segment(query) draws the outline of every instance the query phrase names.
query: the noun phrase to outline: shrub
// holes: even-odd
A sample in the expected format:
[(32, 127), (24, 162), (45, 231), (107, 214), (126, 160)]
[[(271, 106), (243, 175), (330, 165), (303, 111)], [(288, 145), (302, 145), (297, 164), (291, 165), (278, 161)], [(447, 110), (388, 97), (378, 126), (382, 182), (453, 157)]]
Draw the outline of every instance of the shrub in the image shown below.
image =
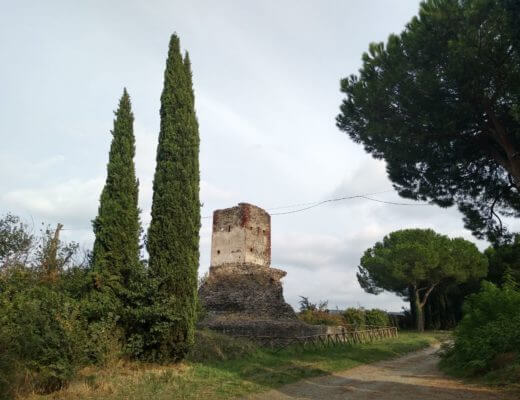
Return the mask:
[(317, 303), (315, 303), (311, 302), (309, 298), (304, 296), (298, 296), (302, 299), (299, 302), (300, 308), (300, 312), (309, 311), (323, 311), (323, 312), (327, 311), (328, 301), (329, 300), (321, 300)]
[(16, 392), (28, 392), (32, 391), (46, 393), (63, 387), (72, 379), (79, 368), (90, 363), (105, 363), (112, 357), (119, 355), (119, 331), (116, 327), (115, 320), (108, 318), (100, 322), (89, 324), (85, 314), (87, 303), (85, 299), (79, 300), (70, 296), (64, 288), (68, 283), (61, 278), (55, 283), (40, 280), (41, 275), (37, 269), (22, 266), (3, 271), (0, 275), (0, 398), (9, 398)]
[(366, 310), (364, 314), (365, 314), (365, 321), (366, 325), (377, 326), (379, 327), (390, 326), (390, 319), (388, 314), (384, 311), (377, 309), (373, 309), (371, 310)]
[(467, 376), (488, 371), (502, 366), (501, 360), (506, 359), (510, 361), (520, 358), (520, 291), (511, 284), (506, 284), (502, 289), (488, 282), (483, 282), (481, 291), (468, 297), (464, 305), (464, 317), (454, 333), (455, 340), (453, 345), (444, 356), (443, 365), (449, 368), (452, 367), (464, 371)]
[[(30, 389), (40, 392), (49, 392), (60, 388), (73, 377), (77, 369), (86, 363), (86, 351), (87, 339), (85, 326), (76, 301), (44, 285), (38, 285), (24, 290), (15, 292), (3, 291), (0, 302), (2, 310), (0, 317), (0, 342), (3, 346), (7, 345), (7, 350), (2, 353), (1, 376), (5, 373), (15, 377), (24, 375), (30, 377), (30, 382), (24, 382), (24, 389)], [(15, 389), (12, 385), (16, 383), (17, 378), (8, 385), (3, 385), (4, 395)], [(8, 359), (12, 364), (7, 363)]]
[(358, 329), (364, 327), (366, 323), (365, 322), (365, 310), (362, 308), (347, 308), (343, 314), (343, 318), (344, 318), (346, 324), (351, 325)]
[(309, 324), (314, 325), (323, 325), (336, 326), (343, 325), (344, 321), (341, 315), (331, 314), (325, 311), (315, 310), (306, 310), (299, 313), (299, 318), (303, 321)]

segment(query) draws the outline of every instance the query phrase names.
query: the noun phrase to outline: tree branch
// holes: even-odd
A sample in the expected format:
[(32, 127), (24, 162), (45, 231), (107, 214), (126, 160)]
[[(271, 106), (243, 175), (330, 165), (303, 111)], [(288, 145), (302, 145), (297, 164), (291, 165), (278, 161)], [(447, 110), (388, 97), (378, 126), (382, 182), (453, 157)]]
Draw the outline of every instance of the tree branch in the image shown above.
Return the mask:
[(425, 294), (423, 298), (423, 301), (420, 301), (421, 308), (422, 306), (423, 308), (426, 303), (428, 297), (434, 288), (437, 286), (438, 282), (437, 282), (433, 284), (429, 287)]

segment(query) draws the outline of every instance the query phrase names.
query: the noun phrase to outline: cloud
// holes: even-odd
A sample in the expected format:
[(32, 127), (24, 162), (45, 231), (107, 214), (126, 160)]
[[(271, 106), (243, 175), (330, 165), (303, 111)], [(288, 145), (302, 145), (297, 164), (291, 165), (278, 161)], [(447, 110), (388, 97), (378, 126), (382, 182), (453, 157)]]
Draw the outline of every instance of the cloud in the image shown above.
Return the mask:
[(228, 202), (236, 196), (236, 194), (212, 183), (205, 180), (200, 181), (200, 196), (203, 202), (205, 201), (213, 203), (214, 202)]
[(381, 308), (393, 311), (399, 311), (404, 304), (400, 298), (390, 293), (384, 293), (378, 296), (366, 294), (358, 284), (356, 273), (360, 258), (364, 250), (374, 244), (381, 236), (381, 230), (368, 226), (363, 229), (348, 235), (342, 236), (296, 232), (274, 233), (273, 238), (273, 265), (286, 271), (287, 275), (284, 279), (284, 290), (285, 298), (296, 309), (301, 295), (308, 297), (313, 301), (324, 300), (329, 300), (329, 306), (333, 308), (337, 307), (341, 308), (361, 306)]
[[(370, 158), (366, 158), (354, 168), (349, 167), (347, 170), (343, 179), (332, 192), (331, 197), (340, 197), (346, 195), (351, 195), (366, 194), (393, 190), (391, 183), (387, 177), (386, 170), (386, 165), (384, 161), (380, 161)], [(338, 203), (339, 206), (344, 203)]]
[(0, 152), (0, 180), (3, 182), (9, 182), (13, 186), (18, 185), (22, 182), (35, 181), (47, 178), (49, 173), (58, 168), (62, 167), (67, 158), (60, 154), (35, 160), (19, 155)]
[(291, 232), (273, 235), (273, 265), (294, 266), (306, 269), (320, 269), (325, 268), (333, 262), (334, 262), (341, 247), (340, 239), (330, 235)]
[(37, 189), (26, 189), (14, 190), (6, 193), (0, 197), (0, 201), (8, 208), (50, 223), (62, 222), (66, 227), (87, 228), (90, 224), (90, 220), (95, 217), (99, 198), (104, 181), (101, 177), (85, 180), (75, 179)]

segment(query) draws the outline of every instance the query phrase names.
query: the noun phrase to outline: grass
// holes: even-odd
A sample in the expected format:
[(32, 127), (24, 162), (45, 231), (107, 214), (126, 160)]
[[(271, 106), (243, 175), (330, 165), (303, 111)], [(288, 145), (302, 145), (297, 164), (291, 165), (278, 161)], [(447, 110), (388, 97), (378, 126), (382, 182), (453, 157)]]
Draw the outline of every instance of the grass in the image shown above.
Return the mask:
[[(439, 365), (441, 370), (446, 374), (453, 377), (461, 379), (465, 382), (472, 384), (476, 384), (488, 386), (494, 388), (499, 388), (516, 395), (520, 398), (520, 359), (516, 356), (512, 358), (506, 357), (502, 360), (496, 360), (498, 361), (492, 370), (471, 374), (461, 366), (454, 363), (448, 358), (443, 359)], [(442, 346), (445, 354), (451, 346), (450, 341)]]
[(90, 367), (82, 370), (77, 379), (63, 390), (47, 395), (30, 395), (27, 399), (33, 400), (54, 399), (58, 400), (71, 399), (83, 400), (90, 399), (124, 400), (165, 399), (227, 399), (267, 390), (305, 378), (322, 375), (368, 363), (391, 358), (426, 347), (437, 339), (429, 333), (422, 334), (405, 332), (400, 334), (398, 339), (391, 339), (375, 343), (362, 345), (344, 345), (327, 348), (302, 350), (288, 349), (276, 353), (272, 351), (258, 348), (245, 341), (239, 341), (211, 333), (202, 334), (190, 361), (172, 365), (155, 365), (120, 361), (102, 369)]

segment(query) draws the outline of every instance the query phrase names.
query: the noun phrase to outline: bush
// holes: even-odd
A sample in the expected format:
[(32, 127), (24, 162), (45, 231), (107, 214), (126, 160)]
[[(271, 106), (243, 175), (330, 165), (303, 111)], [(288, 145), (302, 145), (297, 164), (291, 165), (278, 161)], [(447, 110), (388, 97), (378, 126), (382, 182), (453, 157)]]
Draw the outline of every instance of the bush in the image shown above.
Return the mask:
[(54, 283), (42, 281), (38, 270), (26, 267), (17, 267), (4, 270), (0, 275), (0, 398), (8, 398), (18, 391), (47, 393), (62, 388), (74, 377), (77, 370), (85, 365), (93, 363), (105, 363), (112, 357), (119, 355), (119, 331), (116, 327), (115, 319), (108, 318), (96, 323), (89, 323), (85, 316), (86, 300), (79, 300), (72, 297), (62, 288), (65, 282), (61, 279)]
[(344, 321), (341, 315), (331, 314), (325, 311), (315, 310), (306, 310), (299, 313), (299, 318), (306, 323), (313, 325), (320, 325), (339, 326), (344, 324)]
[(388, 314), (384, 311), (376, 309), (370, 310), (365, 310), (365, 324), (368, 325), (380, 327), (390, 326), (390, 319)]
[(463, 307), (464, 317), (454, 333), (454, 344), (445, 354), (443, 362), (444, 367), (463, 370), (466, 376), (490, 371), (504, 366), (503, 360), (508, 360), (505, 364), (510, 364), (515, 361), (519, 362), (520, 352), (520, 291), (511, 284), (506, 284), (502, 289), (488, 282), (483, 282), (481, 291), (468, 297)]
[[(1, 374), (7, 373), (16, 378), (24, 375), (31, 378), (29, 382), (23, 382), (24, 388), (42, 392), (49, 392), (60, 388), (75, 375), (76, 370), (86, 363), (86, 351), (87, 341), (86, 330), (76, 301), (43, 285), (39, 285), (14, 293), (8, 291), (2, 293), (1, 301), (2, 312), (0, 316), (0, 343), (7, 346), (6, 351), (2, 353)], [(16, 388), (3, 385), (4, 395)], [(20, 379), (14, 379), (11, 384), (15, 383)], [(7, 363), (8, 359), (12, 364)]]
[(366, 323), (365, 322), (365, 310), (362, 308), (347, 308), (343, 314), (343, 317), (347, 325), (353, 325), (356, 329), (360, 329), (364, 327)]

